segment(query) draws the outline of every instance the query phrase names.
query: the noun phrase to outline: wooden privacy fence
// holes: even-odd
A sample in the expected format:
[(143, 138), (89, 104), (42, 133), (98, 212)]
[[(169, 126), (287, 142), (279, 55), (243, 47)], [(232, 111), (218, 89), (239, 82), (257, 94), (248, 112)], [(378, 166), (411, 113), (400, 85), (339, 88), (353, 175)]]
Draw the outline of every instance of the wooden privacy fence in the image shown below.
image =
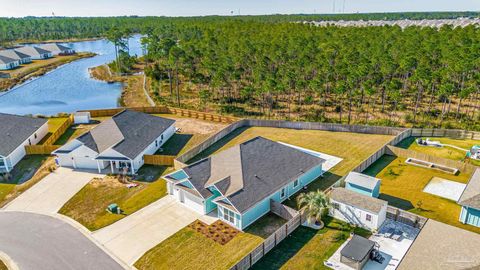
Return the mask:
[(172, 114), (209, 121), (215, 122), (228, 123), (232, 123), (239, 120), (238, 118), (196, 111), (169, 107), (161, 106), (157, 106), (153, 107), (139, 107), (117, 108), (112, 109), (90, 110), (84, 110), (90, 112), (91, 117), (107, 117), (112, 116), (120, 112), (125, 109), (151, 114)]
[(149, 165), (168, 166), (173, 166), (174, 164), (174, 162), (175, 156), (165, 155), (144, 155), (144, 163)]
[(246, 270), (250, 268), (254, 264), (257, 262), (271, 250), (276, 246), (289, 235), (297, 228), (301, 225), (301, 216), (299, 212), (296, 215), (267, 238), (263, 242), (231, 268), (229, 270)]
[(392, 206), (387, 206), (387, 210), (386, 217), (388, 218), (415, 228), (422, 229), (426, 222), (427, 222), (428, 218), (417, 215)]
[(73, 115), (69, 115), (69, 116), (61, 126), (42, 144), (47, 145), (53, 145), (65, 132), (74, 122), (74, 120)]
[(56, 150), (61, 146), (59, 145), (27, 145), (26, 147), (25, 145), (26, 154), (29, 155), (37, 155), (35, 154), (44, 155), (48, 155), (52, 152)]
[(461, 139), (469, 139), (480, 140), (480, 132), (464, 130), (452, 129), (436, 129), (416, 128), (412, 128), (411, 131), (411, 136), (418, 137), (447, 137)]

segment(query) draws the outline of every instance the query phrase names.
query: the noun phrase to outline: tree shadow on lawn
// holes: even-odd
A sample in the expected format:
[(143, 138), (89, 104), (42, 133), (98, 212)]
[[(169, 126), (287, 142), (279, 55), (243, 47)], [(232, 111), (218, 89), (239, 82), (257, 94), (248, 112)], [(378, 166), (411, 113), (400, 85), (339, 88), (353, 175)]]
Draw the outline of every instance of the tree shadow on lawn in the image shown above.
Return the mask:
[(385, 168), (391, 164), (397, 157), (395, 156), (388, 155), (384, 155), (366, 169), (361, 173), (374, 177), (375, 177)]
[(160, 180), (160, 178), (170, 167), (166, 166), (148, 165), (143, 165), (133, 180), (141, 182), (146, 182), (150, 183), (155, 181)]
[(161, 147), (162, 151), (158, 151), (154, 154), (159, 155), (170, 155), (177, 156), (181, 151), (193, 137), (193, 134), (182, 134), (176, 133)]
[(186, 163), (190, 164), (193, 163), (207, 157), (211, 155), (227, 144), (229, 142), (240, 135), (241, 134), (250, 127), (242, 127), (236, 129), (206, 149), (191, 159)]

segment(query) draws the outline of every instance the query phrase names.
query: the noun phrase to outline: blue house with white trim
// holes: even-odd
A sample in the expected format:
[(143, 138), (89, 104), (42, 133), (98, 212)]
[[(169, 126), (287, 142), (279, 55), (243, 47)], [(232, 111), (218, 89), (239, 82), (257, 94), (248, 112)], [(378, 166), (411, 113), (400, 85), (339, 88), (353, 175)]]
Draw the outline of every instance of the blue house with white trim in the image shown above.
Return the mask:
[(346, 177), (345, 180), (345, 188), (367, 196), (378, 198), (380, 191), (380, 179), (363, 174), (351, 171)]
[(182, 203), (199, 213), (206, 214), (217, 209), (218, 218), (235, 227), (242, 230), (270, 211), (270, 200), (282, 202), (312, 182), (323, 174), (322, 165), (326, 160), (300, 150), (261, 137), (257, 137), (194, 163), (182, 169), (169, 174), (164, 177), (167, 182), (168, 193), (174, 196)]
[(469, 181), (458, 202), (462, 207), (459, 220), (463, 223), (475, 226), (480, 228), (480, 169), (477, 169), (474, 173)]

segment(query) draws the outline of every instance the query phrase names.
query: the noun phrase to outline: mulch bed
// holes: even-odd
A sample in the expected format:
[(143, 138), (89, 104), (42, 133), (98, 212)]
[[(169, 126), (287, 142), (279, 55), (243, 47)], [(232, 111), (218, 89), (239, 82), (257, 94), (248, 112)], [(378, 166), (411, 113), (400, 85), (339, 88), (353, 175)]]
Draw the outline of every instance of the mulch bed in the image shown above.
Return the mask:
[(240, 232), (233, 227), (219, 220), (210, 225), (204, 223), (201, 221), (197, 220), (188, 226), (198, 232), (220, 244), (224, 245), (234, 238)]

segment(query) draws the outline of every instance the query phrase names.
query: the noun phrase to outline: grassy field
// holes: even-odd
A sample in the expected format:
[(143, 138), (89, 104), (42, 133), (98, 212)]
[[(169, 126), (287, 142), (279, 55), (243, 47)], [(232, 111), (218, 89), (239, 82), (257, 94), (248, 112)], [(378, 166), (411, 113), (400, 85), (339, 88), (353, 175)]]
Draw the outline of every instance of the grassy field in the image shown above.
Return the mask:
[(54, 166), (54, 159), (44, 155), (30, 155), (24, 157), (15, 167), (11, 174), (11, 179), (7, 181), (3, 179), (0, 183), (0, 207), (2, 207), (17, 197), (23, 192), (38, 182), (50, 173), (49, 168)]
[(249, 227), (243, 232), (234, 237), (231, 241), (223, 246), (188, 227), (184, 228), (147, 252), (134, 264), (140, 270), (147, 269), (190, 269), (194, 270), (211, 269), (228, 269), (256, 247), (266, 238), (287, 221), (273, 214), (267, 214)]
[(394, 136), (339, 132), (335, 132), (311, 130), (304, 130), (284, 129), (261, 127), (251, 127), (249, 128), (239, 128), (212, 146), (190, 161), (191, 162), (195, 161), (248, 140), (257, 136), (261, 136), (274, 141), (279, 141), (317, 151), (343, 158), (341, 162), (324, 175), (323, 179), (313, 182), (309, 187), (311, 190), (324, 189), (332, 184), (376, 151)]
[[(464, 159), (466, 152), (461, 150), (446, 146), (441, 148), (437, 147), (421, 146), (414, 141), (418, 138), (411, 137), (401, 142), (398, 146), (405, 149), (415, 150), (414, 151), (420, 152), (434, 156), (456, 160), (460, 161)], [(470, 149), (474, 145), (480, 145), (480, 140), (462, 139), (442, 138), (436, 137), (432, 137), (431, 140), (440, 142), (443, 144), (447, 144), (456, 146), (462, 148), (466, 149)], [(469, 160), (472, 165), (480, 166), (480, 160)]]
[[(143, 181), (133, 181), (140, 185), (130, 189), (113, 177), (108, 177), (102, 180), (94, 179), (83, 188), (75, 195), (60, 209), (59, 213), (71, 217), (92, 231), (96, 230), (111, 224), (165, 196), (167, 192), (165, 180), (159, 179), (160, 175), (168, 172), (168, 168), (160, 166), (144, 166), (143, 171), (138, 172), (141, 176), (147, 174), (155, 178), (151, 182)], [(107, 206), (116, 202), (125, 213), (123, 215), (119, 214), (111, 214), (106, 211)], [(143, 172), (148, 170), (148, 174)]]
[(302, 226), (295, 230), (290, 236), (285, 239), (251, 268), (255, 270), (282, 269), (331, 269), (324, 266), (323, 262), (329, 258), (348, 238), (351, 232), (354, 232), (365, 237), (369, 237), (371, 233), (362, 229), (354, 229), (345, 223), (331, 218), (325, 218), (325, 228), (318, 231)]
[(434, 176), (462, 183), (467, 183), (472, 173), (469, 171), (461, 172), (457, 175), (448, 174), (435, 170), (409, 165), (404, 162), (406, 158), (389, 156), (384, 156), (367, 169), (364, 173), (381, 178), (380, 198), (388, 201), (390, 205), (445, 223), (465, 229), (480, 233), (480, 229), (472, 226), (463, 224), (458, 221), (461, 208), (456, 202), (437, 196), (422, 191)]

